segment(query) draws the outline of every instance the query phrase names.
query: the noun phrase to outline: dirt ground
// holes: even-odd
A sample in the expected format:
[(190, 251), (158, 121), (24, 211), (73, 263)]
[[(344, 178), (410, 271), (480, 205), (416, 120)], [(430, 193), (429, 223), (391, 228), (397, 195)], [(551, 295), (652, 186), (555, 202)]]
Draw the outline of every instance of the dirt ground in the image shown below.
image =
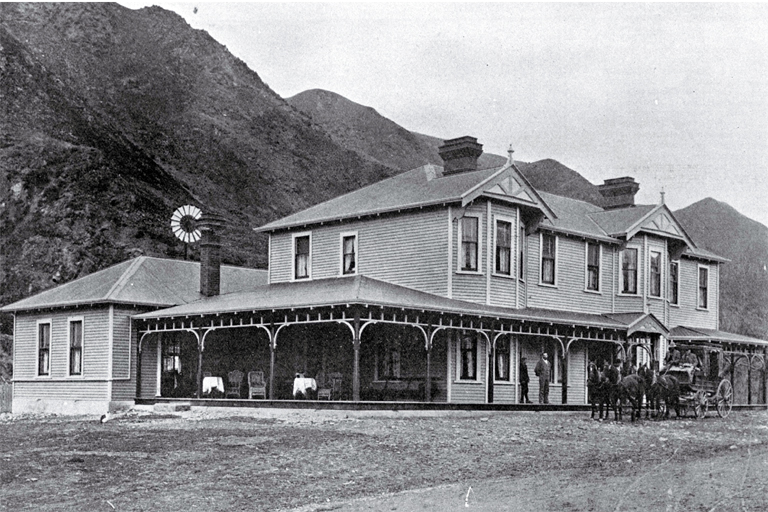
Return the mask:
[(525, 510), (660, 511), (768, 510), (768, 412), (735, 412), (725, 420), (710, 416), (703, 420), (596, 422), (586, 413), (378, 413), (220, 408), (161, 415), (138, 409), (101, 423), (95, 418), (43, 416), (0, 416), (0, 510), (185, 511), (247, 510), (252, 511), (376, 511)]

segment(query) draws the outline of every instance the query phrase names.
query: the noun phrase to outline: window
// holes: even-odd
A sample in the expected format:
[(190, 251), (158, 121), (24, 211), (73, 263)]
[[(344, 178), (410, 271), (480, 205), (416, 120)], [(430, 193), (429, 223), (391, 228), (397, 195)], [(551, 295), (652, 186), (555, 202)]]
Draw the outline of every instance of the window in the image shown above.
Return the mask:
[(356, 234), (342, 234), (342, 248), (341, 246), (342, 255), (341, 270), (343, 275), (357, 274), (356, 258), (357, 248), (357, 238)]
[(656, 251), (650, 251), (650, 296), (655, 297), (661, 297), (661, 253)]
[(460, 362), (460, 379), (467, 380), (477, 380), (477, 338), (475, 334), (471, 333), (466, 333), (461, 335), (460, 340), (460, 348), (459, 352)]
[(396, 380), (401, 378), (401, 353), (400, 344), (388, 339), (387, 343), (382, 343), (379, 347), (379, 351), (377, 354), (377, 365), (376, 380)]
[(74, 320), (69, 322), (69, 375), (75, 376), (78, 375), (82, 375), (82, 353), (83, 331), (83, 320)]
[(298, 235), (294, 237), (294, 279), (304, 279), (310, 277), (310, 235)]
[(51, 323), (38, 323), (38, 376), (48, 376), (50, 373), (50, 345)]
[(478, 271), (478, 254), (479, 240), (478, 229), (479, 219), (476, 217), (463, 217), (461, 220), (461, 241), (462, 245), (461, 254), (461, 270), (466, 271)]
[(510, 360), (511, 360), (510, 353), (510, 341), (508, 336), (502, 336), (496, 341), (495, 356), (495, 380), (500, 381), (511, 381)]
[(519, 263), (518, 261), (519, 277), (521, 279), (525, 279), (524, 269), (525, 261), (525, 239), (526, 241), (525, 232), (525, 227), (521, 222), (520, 226), (519, 239)]
[(637, 265), (638, 249), (625, 249), (621, 254), (621, 269), (622, 285), (621, 292), (627, 294), (637, 294)]
[(670, 304), (679, 304), (679, 262), (670, 262)]
[(179, 340), (172, 340), (162, 345), (163, 363), (162, 368), (164, 372), (172, 372), (181, 373), (181, 345)]
[(592, 291), (600, 291), (600, 266), (601, 248), (599, 244), (589, 243), (588, 241), (587, 246), (587, 260), (586, 289)]
[(541, 233), (541, 240), (542, 249), (541, 256), (541, 283), (546, 284), (555, 285), (556, 279), (556, 253), (557, 241), (555, 235)]
[(703, 309), (708, 309), (708, 267), (699, 266), (699, 283), (698, 290), (699, 288), (698, 299), (698, 308)]
[(511, 246), (512, 226), (511, 222), (496, 220), (496, 252), (495, 269), (496, 273), (504, 275), (511, 275)]

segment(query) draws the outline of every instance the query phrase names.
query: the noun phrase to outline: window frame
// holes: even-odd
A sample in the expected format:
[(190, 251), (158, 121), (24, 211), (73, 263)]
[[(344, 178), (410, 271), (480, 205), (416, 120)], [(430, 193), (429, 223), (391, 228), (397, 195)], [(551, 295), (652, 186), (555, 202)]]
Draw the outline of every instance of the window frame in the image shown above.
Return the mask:
[[(482, 215), (480, 214), (468, 213), (460, 217), (458, 224), (458, 234), (457, 238), (458, 246), (458, 262), (456, 272), (461, 274), (482, 275), (482, 250), (483, 246), (482, 225)], [(472, 218), (476, 220), (477, 224), (477, 268), (474, 270), (463, 269), (464, 260), (463, 219)]]
[[(627, 247), (619, 252), (619, 295), (630, 296), (635, 297), (640, 295), (639, 284), (639, 258), (640, 250), (636, 247)], [(630, 292), (624, 291), (625, 287), (624, 268), (624, 260), (623, 255), (625, 251), (634, 251), (635, 255), (635, 270), (634, 268), (635, 276), (635, 292)]]
[[(514, 245), (513, 241), (514, 237), (514, 230), (515, 224), (514, 219), (503, 216), (495, 216), (494, 220), (493, 269), (492, 274), (495, 276), (512, 279), (516, 277), (512, 271), (517, 272), (517, 270), (513, 256), (513, 251)], [(505, 223), (509, 225), (509, 268), (509, 273), (498, 272), (498, 227), (501, 222)]]
[[(36, 344), (36, 367), (35, 376), (39, 378), (51, 378), (51, 362), (52, 329), (53, 322), (51, 318), (46, 318), (36, 320), (36, 332), (35, 336)], [(40, 328), (43, 324), (48, 326), (48, 345), (46, 349), (47, 351), (47, 373), (40, 373), (40, 358), (41, 354), (40, 339)]]
[[(662, 285), (663, 281), (663, 269), (662, 252), (658, 250), (649, 250), (648, 265), (648, 296), (651, 298), (661, 299), (663, 295)], [(654, 274), (653, 265), (654, 254), (658, 256), (658, 273)], [(653, 294), (653, 286), (655, 277), (658, 282), (658, 294)]]
[[(595, 242), (585, 241), (585, 276), (584, 291), (590, 293), (602, 294), (602, 267), (603, 251), (602, 244)], [(589, 274), (590, 269), (589, 258), (589, 252), (590, 246), (596, 246), (598, 250), (597, 279), (597, 289), (593, 289), (589, 287), (590, 283)]]
[[(496, 341), (496, 345), (494, 348), (494, 382), (503, 383), (513, 383), (512, 379), (514, 374), (512, 365), (513, 361), (512, 354), (513, 356), (513, 341), (510, 336), (506, 335), (507, 336), (500, 336)], [(502, 352), (507, 357), (507, 377), (500, 379), (498, 376), (498, 358), (500, 354), (499, 347), (499, 343), (507, 343), (506, 351)]]
[[(339, 275), (344, 276), (357, 275), (359, 266), (358, 235), (358, 231), (349, 231), (340, 233), (340, 260)], [(354, 237), (353, 249), (354, 261), (355, 263), (353, 272), (345, 272), (344, 269), (345, 257), (346, 255), (344, 251), (344, 240), (350, 237)]]
[[(708, 311), (710, 302), (709, 298), (710, 280), (710, 268), (708, 265), (698, 264), (697, 281), (697, 291), (696, 298), (697, 310)], [(702, 307), (701, 302), (701, 294), (702, 290), (701, 281), (702, 270), (706, 272), (706, 285), (704, 288), (706, 294), (705, 297), (705, 303)]]
[[(456, 341), (457, 351), (456, 381), (461, 382), (480, 382), (480, 374), (479, 354), (480, 350), (479, 333), (472, 331), (465, 333), (460, 331)], [(474, 354), (474, 377), (465, 377), (464, 353), (471, 350)], [(467, 338), (471, 338), (473, 341), (473, 348), (469, 350), (465, 350), (463, 346), (463, 341)]]
[[(67, 318), (67, 376), (70, 377), (82, 378), (84, 374), (84, 370), (83, 366), (84, 360), (84, 343), (85, 333), (84, 316), (77, 316)], [(79, 356), (80, 360), (80, 373), (72, 373), (72, 323), (80, 322), (80, 352)]]
[[(312, 231), (305, 231), (303, 232), (292, 233), (291, 242), (291, 263), (292, 267), (291, 274), (291, 281), (303, 281), (312, 279)], [(298, 238), (303, 238), (308, 236), (309, 248), (307, 266), (307, 276), (297, 277), (296, 259), (297, 255), (296, 246)]]
[[(670, 305), (674, 306), (679, 307), (680, 303), (680, 268), (681, 268), (679, 259), (670, 261), (669, 278), (670, 294), (669, 301)], [(672, 279), (672, 268), (673, 264), (677, 269), (675, 273), (676, 280), (674, 282)], [(675, 300), (673, 302), (673, 296)]]
[(524, 283), (526, 280), (526, 238), (526, 228), (525, 223), (521, 221), (519, 222), (518, 243), (519, 246), (517, 250), (519, 259), (518, 266), (518, 279)]
[[(548, 233), (540, 232), (539, 261), (539, 285), (549, 287), (558, 287), (558, 273), (557, 269), (558, 265), (559, 241), (559, 236), (553, 233)], [(548, 283), (543, 280), (544, 260), (544, 236), (550, 236), (554, 238), (554, 258), (552, 259), (553, 263), (553, 283)]]

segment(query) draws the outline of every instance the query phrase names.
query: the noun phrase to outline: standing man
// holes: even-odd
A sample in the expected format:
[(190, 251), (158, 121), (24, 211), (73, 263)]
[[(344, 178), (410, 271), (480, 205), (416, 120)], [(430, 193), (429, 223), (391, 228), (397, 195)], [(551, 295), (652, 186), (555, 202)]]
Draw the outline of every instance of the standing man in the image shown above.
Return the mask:
[(532, 403), (528, 397), (528, 390), (529, 376), (528, 372), (526, 358), (521, 356), (519, 374), (519, 379), (521, 390), (521, 403)]
[(549, 385), (551, 368), (548, 359), (548, 353), (543, 353), (535, 368), (535, 374), (539, 379), (539, 404), (548, 404)]

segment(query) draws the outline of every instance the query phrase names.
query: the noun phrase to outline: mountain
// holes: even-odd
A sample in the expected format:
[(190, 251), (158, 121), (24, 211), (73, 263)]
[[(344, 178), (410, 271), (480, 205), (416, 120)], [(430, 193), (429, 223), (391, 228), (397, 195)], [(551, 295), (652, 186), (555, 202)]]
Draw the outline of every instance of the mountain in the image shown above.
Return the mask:
[(0, 8), (0, 278), (0, 303), (5, 303), (120, 261), (138, 252), (179, 258), (185, 250), (167, 228), (172, 211), (187, 202), (229, 218), (224, 258), (232, 264), (266, 266), (266, 237), (254, 235), (251, 228), (399, 172), (338, 145), (327, 132), (272, 91), (256, 74), (203, 31), (193, 30), (180, 16), (156, 7), (132, 10), (111, 3), (20, 4), (1, 3)]
[(768, 227), (741, 214), (729, 205), (711, 198), (706, 198), (674, 213), (697, 244), (732, 261), (721, 265), (721, 290), (720, 329), (728, 331), (768, 339)]
[[(289, 104), (306, 114), (332, 136), (339, 145), (365, 156), (376, 163), (406, 171), (429, 163), (443, 165), (437, 149), (442, 144), (443, 139), (411, 132), (379, 114), (375, 109), (353, 102), (334, 92), (313, 88), (286, 99)], [(501, 156), (484, 152), (479, 161), (479, 168), (488, 168), (501, 165), (508, 159)]]
[[(383, 165), (403, 170), (409, 170), (428, 163), (443, 165), (437, 149), (443, 143), (443, 139), (411, 132), (379, 114), (375, 109), (355, 103), (333, 92), (313, 88), (286, 99), (290, 104), (307, 115), (331, 135), (338, 144)], [(576, 172), (554, 160), (548, 159), (531, 163), (517, 162), (518, 166), (534, 187), (547, 192), (563, 195), (600, 205), (601, 196), (595, 186)], [(484, 152), (478, 163), (480, 168), (499, 166), (506, 162), (508, 158)]]

